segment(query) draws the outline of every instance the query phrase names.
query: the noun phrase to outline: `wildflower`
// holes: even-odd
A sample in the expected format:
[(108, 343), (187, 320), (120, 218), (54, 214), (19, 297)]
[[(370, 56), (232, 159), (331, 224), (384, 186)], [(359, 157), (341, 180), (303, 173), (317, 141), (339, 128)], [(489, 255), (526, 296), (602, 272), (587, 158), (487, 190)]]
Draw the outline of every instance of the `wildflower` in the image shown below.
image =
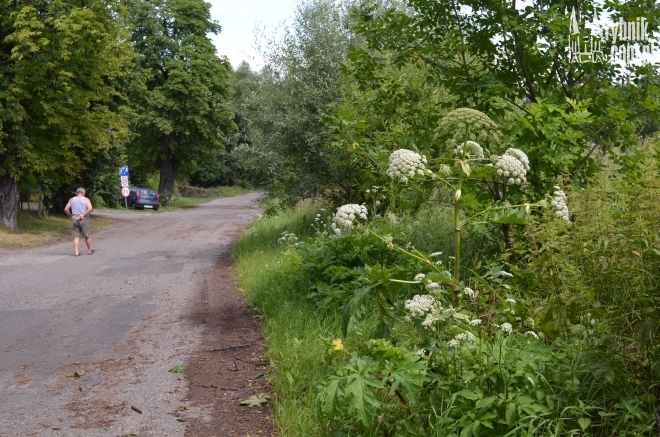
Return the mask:
[(459, 108), (450, 112), (441, 120), (439, 128), (441, 132), (451, 135), (456, 139), (464, 136), (467, 130), (469, 133), (469, 140), (473, 140), (483, 143), (499, 143), (501, 134), (497, 130), (497, 125), (485, 114), (479, 111), (468, 108)]
[(389, 167), (387, 171), (388, 176), (403, 183), (408, 183), (408, 178), (412, 178), (417, 174), (424, 174), (425, 165), (427, 162), (426, 157), (410, 150), (404, 149), (395, 150), (390, 156), (389, 161)]
[(448, 344), (449, 347), (456, 348), (460, 347), (461, 344), (460, 341), (456, 340), (457, 339), (453, 339), (449, 341)]
[(416, 353), (417, 356), (422, 359), (426, 357), (426, 350), (423, 348), (419, 350)]
[(497, 169), (497, 175), (503, 177), (511, 185), (520, 185), (526, 182), (526, 175), (530, 168), (528, 158), (526, 154), (520, 150), (512, 148), (509, 148), (498, 160), (495, 165)]
[(431, 290), (439, 288), (439, 284), (435, 282), (429, 282), (431, 283), (427, 284), (425, 288), (428, 290)]
[(533, 331), (528, 331), (523, 334), (526, 336), (533, 336), (535, 339), (539, 340), (540, 338), (538, 334)]
[(414, 317), (422, 317), (438, 308), (442, 308), (440, 303), (433, 297), (429, 295), (415, 295), (412, 300), (406, 300), (404, 304), (405, 309), (409, 311)]
[(446, 164), (441, 164), (439, 167), (437, 172), (441, 175), (446, 176), (452, 175), (451, 174), (451, 168)]
[(533, 387), (535, 384), (534, 380), (531, 377), (527, 376), (526, 375), (527, 380), (532, 384)]
[(439, 320), (439, 317), (438, 317), (432, 314), (434, 313), (429, 313), (421, 323), (422, 326), (428, 329), (429, 328), (437, 321)]
[(333, 223), (333, 229), (340, 228), (349, 228), (353, 226), (358, 218), (366, 220), (368, 212), (366, 207), (364, 205), (350, 204), (340, 206), (335, 214), (334, 214), (332, 219)]
[(414, 278), (415, 281), (421, 281), (424, 277), (425, 279), (425, 274), (422, 273), (418, 273)]
[(508, 334), (511, 334), (513, 330), (511, 323), (506, 322), (501, 325), (500, 324), (500, 328), (504, 333)]
[(500, 271), (500, 276), (507, 277), (513, 277), (513, 274), (510, 273), (503, 270)]
[(457, 334), (454, 338), (462, 343), (468, 342), (469, 343), (475, 342), (476, 338), (472, 333), (468, 332), (464, 332), (464, 333)]
[(469, 323), (470, 326), (477, 326), (481, 324), (482, 322), (482, 320), (480, 319), (473, 319), (475, 320), (471, 320)]
[(474, 292), (471, 288), (467, 287), (465, 287), (464, 290), (464, 294), (470, 298), (474, 298)]
[(484, 154), (483, 149), (477, 142), (473, 141), (468, 141), (459, 145), (458, 145), (454, 152), (457, 156), (462, 157), (477, 159), (484, 159)]
[(516, 302), (516, 300), (511, 298), (507, 298), (505, 301), (505, 302), (515, 304)]
[(288, 231), (284, 231), (281, 235), (283, 236), (278, 239), (278, 243), (282, 244), (286, 244), (286, 243), (290, 244), (294, 244), (296, 243), (298, 239), (294, 233), (289, 233)]
[(441, 256), (444, 253), (442, 252), (433, 252), (435, 253), (431, 253), (430, 256), (431, 257)]
[(515, 314), (515, 311), (511, 309), (507, 308), (503, 310), (503, 314), (509, 314), (507, 313)]
[(554, 207), (556, 216), (564, 221), (567, 225), (571, 225), (568, 208), (566, 202), (567, 198), (565, 193), (561, 190), (559, 186), (555, 186), (554, 196), (550, 204)]
[(340, 351), (344, 349), (343, 343), (341, 339), (340, 340), (339, 338), (332, 341), (333, 350), (338, 351)]
[(524, 325), (528, 327), (533, 329), (535, 325), (534, 319), (533, 319), (530, 317), (529, 317), (524, 321)]

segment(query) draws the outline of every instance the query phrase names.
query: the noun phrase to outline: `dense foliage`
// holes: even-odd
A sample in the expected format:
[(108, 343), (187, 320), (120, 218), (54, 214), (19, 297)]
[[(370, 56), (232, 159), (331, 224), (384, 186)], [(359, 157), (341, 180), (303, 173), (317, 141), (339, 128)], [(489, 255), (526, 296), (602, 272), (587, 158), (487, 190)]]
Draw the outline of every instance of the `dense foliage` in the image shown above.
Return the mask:
[(16, 230), (16, 209), (18, 197), (18, 181), (23, 178), (48, 179), (62, 181), (77, 175), (97, 154), (111, 153), (128, 134), (127, 111), (123, 97), (115, 85), (119, 82), (133, 59), (131, 47), (126, 41), (126, 31), (114, 17), (121, 12), (118, 3), (97, 1), (85, 2), (23, 2), (5, 1), (0, 4), (0, 219), (5, 227)]
[[(234, 127), (228, 106), (230, 68), (226, 59), (217, 56), (207, 34), (220, 32), (220, 26), (210, 19), (209, 4), (199, 0), (104, 2), (92, 0), (87, 2), (35, 1), (0, 1), (0, 221), (3, 227), (15, 230), (20, 187), (24, 199), (37, 192), (47, 207), (59, 212), (78, 186), (84, 185), (96, 204), (116, 204), (119, 187), (116, 167), (128, 162), (134, 170), (133, 182), (139, 182), (160, 170), (160, 191), (168, 195), (180, 170), (185, 177), (194, 172), (199, 164), (214, 160), (222, 154)], [(217, 169), (201, 167), (202, 182), (218, 181), (203, 174)]]
[[(446, 436), (647, 436), (656, 435), (658, 345), (657, 276), (657, 210), (653, 203), (658, 177), (655, 139), (659, 105), (658, 65), (618, 65), (614, 62), (579, 63), (568, 49), (572, 9), (586, 38), (596, 32), (584, 23), (607, 12), (614, 21), (646, 18), (649, 32), (658, 28), (658, 10), (645, 1), (614, 4), (535, 2), (518, 8), (515, 2), (410, 0), (404, 5), (361, 2), (346, 7), (350, 46), (338, 69), (333, 93), (315, 113), (325, 140), (321, 148), (308, 148), (326, 162), (308, 161), (328, 189), (302, 193), (297, 190), (309, 170), (300, 167), (301, 148), (289, 137), (251, 138), (250, 153), (237, 157), (274, 196), (286, 203), (312, 196), (326, 199), (334, 212), (320, 211), (315, 220), (316, 233), (306, 240), (285, 228), (280, 240), (285, 250), (286, 272), (325, 330), (325, 352), (297, 367), (281, 356), (272, 358), (288, 370), (274, 379), (284, 398), (311, 385), (317, 387), (304, 401), (318, 424), (305, 426), (284, 418), (284, 431), (321, 435)], [(297, 88), (287, 88), (287, 79), (313, 82), (301, 73), (268, 78), (268, 69), (262, 79), (272, 101), (294, 109)], [(300, 300), (281, 290), (275, 279), (272, 292), (284, 300), (281, 304), (261, 290), (254, 298), (277, 325), (277, 311)], [(273, 127), (280, 133), (307, 125), (290, 115)], [(296, 353), (307, 343), (305, 331), (287, 334), (301, 340), (278, 354)], [(305, 23), (294, 23), (294, 31), (306, 33)], [(286, 415), (288, 397), (277, 406)], [(310, 376), (297, 385), (296, 372)], [(309, 2), (305, 12), (325, 3)], [(304, 66), (313, 66), (316, 59), (311, 54)], [(264, 172), (262, 161), (276, 164)], [(609, 54), (611, 42), (604, 42), (603, 51)], [(342, 175), (340, 184), (328, 175)]]
[(226, 59), (218, 57), (207, 34), (220, 32), (220, 26), (210, 19), (210, 5), (202, 0), (169, 0), (160, 2), (146, 1), (133, 1), (129, 7), (134, 25), (131, 36), (136, 50), (140, 55), (139, 67), (145, 70), (146, 78), (145, 83), (146, 91), (138, 101), (139, 115), (135, 121), (136, 131), (127, 151), (131, 161), (151, 171), (160, 170), (159, 191), (170, 200), (174, 183), (180, 170), (216, 157), (218, 151), (223, 150), (233, 126), (226, 102), (229, 96), (229, 74), (231, 70)]

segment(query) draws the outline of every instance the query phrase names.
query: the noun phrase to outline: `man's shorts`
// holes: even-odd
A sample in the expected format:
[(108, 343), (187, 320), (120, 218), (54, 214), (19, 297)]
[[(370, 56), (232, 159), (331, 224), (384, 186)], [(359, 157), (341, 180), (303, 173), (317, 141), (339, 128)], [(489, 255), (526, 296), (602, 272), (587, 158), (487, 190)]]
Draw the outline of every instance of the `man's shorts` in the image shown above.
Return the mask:
[(85, 216), (82, 220), (78, 220), (76, 215), (71, 216), (72, 234), (73, 238), (89, 238), (90, 232), (90, 221), (89, 216)]

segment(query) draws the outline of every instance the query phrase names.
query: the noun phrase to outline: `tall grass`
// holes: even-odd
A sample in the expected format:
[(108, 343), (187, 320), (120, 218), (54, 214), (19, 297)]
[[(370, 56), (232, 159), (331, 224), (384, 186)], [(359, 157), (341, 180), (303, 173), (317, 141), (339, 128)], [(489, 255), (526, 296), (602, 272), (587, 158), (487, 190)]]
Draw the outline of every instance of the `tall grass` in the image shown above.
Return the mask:
[(312, 235), (314, 231), (311, 226), (318, 207), (308, 204), (298, 208), (254, 221), (248, 228), (232, 253), (237, 259), (236, 269), (241, 288), (247, 295), (249, 301), (263, 317), (263, 329), (272, 371), (270, 381), (275, 392), (274, 407), (276, 425), (283, 437), (302, 437), (323, 435), (315, 419), (314, 407), (317, 383), (325, 376), (326, 369), (323, 360), (326, 347), (321, 338), (339, 335), (337, 326), (326, 319), (317, 317), (306, 296), (307, 290), (297, 273), (295, 262), (281, 252), (285, 249), (276, 242), (284, 231), (293, 232), (301, 239)]

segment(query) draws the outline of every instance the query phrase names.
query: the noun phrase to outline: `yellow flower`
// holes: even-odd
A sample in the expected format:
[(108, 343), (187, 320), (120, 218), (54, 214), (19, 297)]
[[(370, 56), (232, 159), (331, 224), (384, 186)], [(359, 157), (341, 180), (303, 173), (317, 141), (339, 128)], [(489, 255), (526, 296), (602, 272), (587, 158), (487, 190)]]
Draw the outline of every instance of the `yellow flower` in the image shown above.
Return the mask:
[(332, 341), (333, 349), (334, 350), (339, 351), (344, 349), (344, 347), (341, 339), (336, 339)]

